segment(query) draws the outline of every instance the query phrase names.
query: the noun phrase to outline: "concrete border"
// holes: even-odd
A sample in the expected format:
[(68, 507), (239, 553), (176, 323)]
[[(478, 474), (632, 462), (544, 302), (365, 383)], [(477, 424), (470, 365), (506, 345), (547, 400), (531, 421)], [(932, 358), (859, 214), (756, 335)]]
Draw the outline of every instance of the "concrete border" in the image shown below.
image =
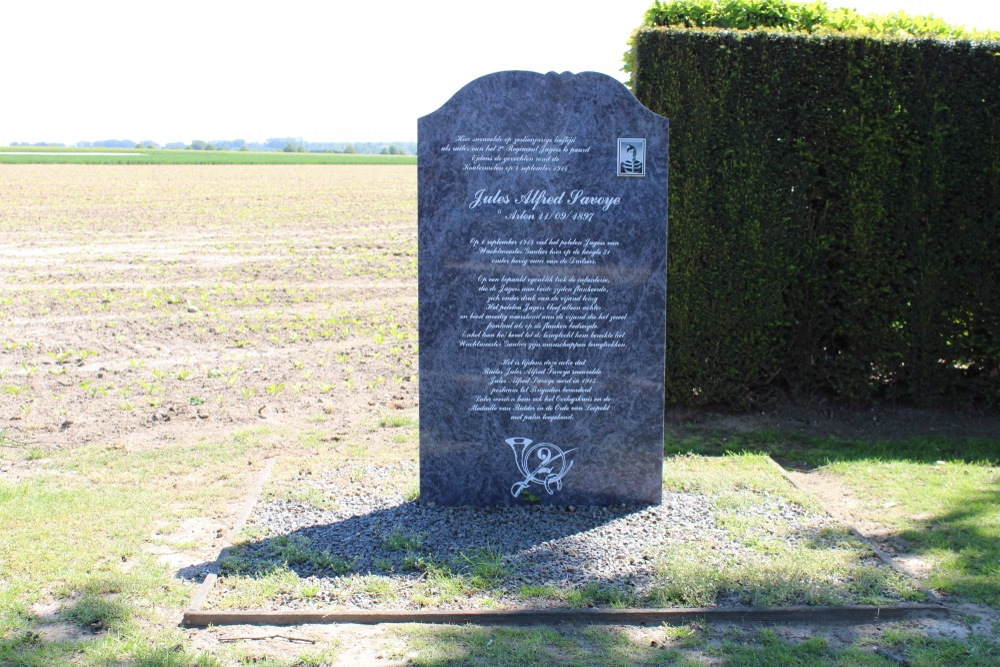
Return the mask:
[(694, 622), (773, 624), (810, 623), (844, 623), (859, 624), (924, 617), (943, 617), (952, 613), (944, 605), (925, 605), (818, 607), (803, 606), (766, 608), (735, 607), (666, 609), (557, 609), (500, 611), (484, 610), (450, 611), (435, 610), (354, 612), (292, 611), (208, 611), (190, 610), (184, 614), (183, 625), (191, 627), (234, 625), (261, 625), (284, 626), (308, 624), (391, 624), (398, 623), (500, 625), (548, 625), (561, 623), (623, 625), (680, 624)]
[(185, 620), (189, 613), (196, 613), (207, 599), (217, 580), (222, 560), (228, 555), (232, 545), (232, 539), (243, 527), (249, 519), (258, 501), (264, 486), (272, 473), (276, 458), (269, 458), (254, 482), (237, 518), (225, 539), (225, 544), (214, 561), (209, 567), (209, 571), (199, 588), (192, 599), (189, 611), (185, 612)]

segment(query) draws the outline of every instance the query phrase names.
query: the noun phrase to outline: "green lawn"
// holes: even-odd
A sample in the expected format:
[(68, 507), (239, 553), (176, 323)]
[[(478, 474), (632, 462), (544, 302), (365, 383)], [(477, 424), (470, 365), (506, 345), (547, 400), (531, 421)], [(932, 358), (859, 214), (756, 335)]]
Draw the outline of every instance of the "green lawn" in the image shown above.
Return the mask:
[[(188, 592), (141, 546), (156, 533), (155, 518), (177, 520), (238, 499), (244, 482), (228, 473), (250, 453), (273, 447), (274, 436), (258, 431), (237, 433), (225, 440), (140, 452), (99, 445), (46, 455), (33, 461), (37, 473), (25, 479), (0, 482), (0, 531), (4, 536), (5, 557), (0, 563), (0, 664), (288, 665), (327, 664), (341, 651), (336, 642), (273, 653), (243, 643), (213, 655), (199, 652), (166, 619), (188, 604)], [(935, 565), (929, 584), (949, 593), (951, 599), (997, 605), (998, 519), (996, 451), (988, 441), (916, 440), (877, 443), (816, 441), (811, 451), (801, 439), (766, 433), (732, 438), (695, 433), (669, 440), (665, 487), (712, 496), (724, 526), (768, 555), (751, 569), (717, 563), (697, 544), (691, 554), (668, 554), (661, 573), (661, 604), (708, 601), (720, 590), (744, 590), (759, 604), (799, 602), (827, 567), (846, 581), (858, 567), (831, 557), (848, 535), (833, 535), (816, 562), (775, 547), (773, 529), (742, 521), (741, 506), (779, 496), (796, 503), (812, 502), (781, 479), (760, 453), (714, 455), (728, 449), (756, 449), (821, 465), (861, 499), (879, 506), (882, 520)], [(892, 665), (894, 655), (922, 665), (991, 665), (1000, 660), (1000, 647), (993, 636), (972, 634), (963, 639), (930, 636), (904, 624), (888, 624), (848, 641), (736, 626), (693, 625), (641, 629), (560, 627), (511, 629), (435, 626), (389, 629), (403, 645), (385, 643), (384, 655), (425, 665), (562, 663), (582, 665), (683, 664), (813, 664)], [(1, 449), (7, 461), (25, 460), (31, 455), (8, 438)], [(59, 627), (75, 628), (78, 634), (55, 639), (45, 634)], [(861, 576), (859, 585), (872, 585), (871, 576)], [(866, 590), (853, 590), (848, 597), (865, 596)], [(963, 452), (938, 459), (942, 452)]]
[(880, 524), (906, 551), (930, 562), (932, 569), (927, 584), (930, 588), (962, 600), (1000, 607), (1000, 439), (927, 437), (865, 440), (808, 437), (767, 431), (737, 434), (710, 433), (693, 427), (687, 435), (667, 439), (666, 452), (697, 452), (705, 456), (746, 452), (766, 453), (790, 466), (808, 470), (821, 470), (839, 480), (850, 494), (859, 500), (866, 518)]
[[(244, 431), (223, 440), (139, 452), (103, 445), (60, 451), (34, 460), (38, 473), (19, 481), (0, 480), (0, 531), (3, 555), (0, 559), (0, 665), (107, 665), (116, 664), (175, 665), (216, 664), (211, 658), (190, 653), (183, 645), (183, 636), (169, 619), (188, 603), (190, 591), (145, 547), (186, 517), (211, 513), (215, 508), (238, 502), (245, 490), (248, 453), (265, 449), (266, 431)], [(0, 461), (16, 461), (26, 455), (16, 442), (0, 437)]]

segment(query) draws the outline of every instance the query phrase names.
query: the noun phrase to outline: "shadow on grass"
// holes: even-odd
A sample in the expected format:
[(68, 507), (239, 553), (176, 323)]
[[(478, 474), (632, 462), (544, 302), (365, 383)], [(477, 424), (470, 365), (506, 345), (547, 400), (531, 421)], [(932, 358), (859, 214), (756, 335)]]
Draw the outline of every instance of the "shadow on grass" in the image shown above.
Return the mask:
[(58, 608), (48, 612), (37, 612), (26, 607), (15, 609), (0, 607), (0, 666), (32, 666), (94, 664), (147, 666), (160, 665), (208, 666), (218, 664), (209, 657), (191, 654), (174, 638), (162, 638), (151, 636), (140, 626), (132, 622), (136, 614), (136, 600), (128, 599), (130, 591), (123, 589), (120, 579), (97, 575), (88, 578), (75, 587)]
[(478, 627), (400, 628), (413, 657), (408, 664), (439, 667), (458, 665), (509, 665), (569, 664), (584, 666), (684, 665), (722, 664), (731, 665), (853, 665), (887, 666), (902, 664), (993, 666), (1000, 657), (1000, 645), (988, 638), (973, 636), (962, 639), (926, 636), (917, 629), (838, 627), (832, 631), (825, 627), (776, 628), (742, 625), (714, 627), (706, 624), (689, 624), (680, 626), (665, 626), (634, 631), (615, 627), (577, 627), (566, 625), (543, 628), (486, 628)]
[(929, 581), (931, 586), (976, 602), (981, 602), (1000, 609), (1000, 512), (1000, 490), (994, 481), (994, 487), (962, 495), (960, 506), (933, 516), (915, 521), (912, 527), (899, 532), (899, 537), (914, 551), (930, 554), (941, 560), (948, 574), (932, 572)]
[(446, 626), (436, 628), (402, 629), (408, 645), (416, 654), (410, 664), (440, 667), (455, 665), (522, 665), (526, 666), (570, 664), (577, 665), (616, 666), (675, 664), (683, 663), (683, 655), (679, 650), (645, 640), (633, 639), (624, 631), (606, 628), (581, 628), (570, 626), (547, 627), (543, 628), (465, 627)]
[[(831, 438), (775, 429), (735, 430), (693, 424), (672, 428), (664, 446), (667, 454), (692, 453), (705, 456), (719, 456), (743, 452), (765, 453), (787, 468), (807, 473), (830, 467), (849, 489), (867, 498), (881, 498), (880, 507), (902, 507), (891, 521), (875, 512), (866, 519), (884, 524), (888, 533), (879, 536), (879, 541), (897, 550), (931, 558), (937, 565), (926, 583), (933, 588), (973, 601), (1000, 607), (1000, 469), (1000, 437), (959, 437), (925, 436), (897, 438), (879, 437)], [(969, 483), (969, 479), (982, 480), (977, 484)], [(928, 508), (917, 512), (916, 506)]]
[(683, 428), (672, 428), (665, 441), (666, 455), (690, 453), (707, 456), (719, 456), (731, 453), (754, 452), (767, 454), (787, 468), (807, 471), (838, 462), (857, 461), (901, 461), (915, 463), (934, 463), (942, 461), (983, 464), (995, 466), (1000, 465), (1000, 438), (927, 436), (898, 439), (882, 438), (853, 438), (823, 437), (769, 428), (758, 430), (735, 430), (690, 424)]

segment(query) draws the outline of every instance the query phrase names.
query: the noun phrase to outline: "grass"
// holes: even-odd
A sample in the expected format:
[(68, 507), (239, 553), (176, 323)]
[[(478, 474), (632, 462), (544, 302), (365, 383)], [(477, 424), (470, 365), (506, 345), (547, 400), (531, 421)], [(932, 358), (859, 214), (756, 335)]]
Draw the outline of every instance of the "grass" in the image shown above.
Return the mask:
[(369, 575), (362, 578), (362, 590), (373, 597), (380, 602), (385, 603), (392, 601), (396, 597), (395, 588), (390, 578), (376, 575)]
[(1000, 608), (1000, 473), (995, 467), (957, 462), (928, 465), (898, 461), (873, 464), (854, 461), (830, 465), (830, 473), (841, 477), (870, 510), (877, 513), (879, 522), (894, 532), (910, 552), (919, 554), (933, 564), (928, 583), (933, 589)]
[(847, 657), (862, 658), (856, 651), (851, 650), (838, 653), (830, 650), (827, 640), (816, 636), (796, 643), (784, 641), (771, 631), (762, 631), (757, 642), (753, 643), (725, 642), (720, 651), (730, 656), (730, 664), (737, 665), (806, 665), (830, 663), (839, 657), (838, 663)]
[(899, 440), (879, 439), (873, 441), (784, 435), (768, 431), (729, 436), (692, 430), (687, 436), (668, 439), (667, 451), (693, 451), (716, 454), (740, 451), (767, 454), (807, 470), (817, 470), (836, 479), (862, 503), (858, 510), (869, 520), (877, 522), (903, 549), (928, 561), (932, 569), (927, 584), (934, 590), (969, 601), (1000, 608), (1000, 439), (920, 437)]
[(579, 588), (575, 588), (564, 592), (560, 592), (560, 596), (564, 598), (568, 606), (572, 608), (607, 607), (614, 609), (619, 609), (642, 606), (645, 601), (631, 591), (608, 584), (591, 581)]
[(720, 597), (733, 597), (739, 604), (756, 607), (810, 605), (832, 606), (855, 604), (881, 605), (911, 601), (923, 601), (925, 597), (897, 573), (873, 562), (867, 550), (851, 536), (845, 535), (824, 548), (788, 550), (753, 555), (737, 560), (706, 552), (700, 548), (684, 547), (665, 553), (657, 563), (658, 581), (652, 598), (662, 606), (678, 606), (697, 607), (714, 605)]
[(51, 476), (15, 484), (0, 481), (0, 520), (7, 553), (0, 565), (0, 573), (6, 584), (0, 591), (0, 607), (6, 619), (30, 617), (30, 606), (51, 594), (63, 600), (83, 594), (97, 582), (120, 578), (120, 564), (130, 559), (141, 566), (138, 579), (154, 577), (156, 573), (150, 559), (141, 555), (141, 544), (145, 534), (143, 530), (151, 521), (156, 504), (152, 493), (137, 489), (97, 489)]
[(391, 551), (402, 552), (416, 551), (421, 547), (426, 536), (426, 532), (406, 532), (399, 526), (394, 526), (390, 532), (383, 536), (382, 540), (385, 548)]
[(353, 570), (353, 563), (349, 560), (332, 553), (327, 550), (314, 548), (306, 538), (300, 535), (275, 537), (270, 543), (276, 557), (285, 565), (306, 565), (335, 574), (342, 574)]
[(1000, 607), (1000, 470), (993, 466), (955, 461), (930, 464), (905, 461), (841, 461), (829, 465), (828, 472), (841, 478), (863, 503), (864, 509), (876, 515), (879, 523), (896, 535), (907, 551), (917, 554), (931, 562), (932, 568), (928, 583), (934, 589), (972, 601)]
[[(858, 633), (849, 641), (833, 641), (821, 636), (802, 638), (802, 632), (786, 633), (771, 628), (747, 630), (731, 626), (714, 627), (702, 624), (644, 629), (597, 627), (493, 628), (448, 626), (440, 627), (402, 626), (395, 630), (406, 638), (408, 665), (491, 665), (524, 666), (543, 664), (561, 664), (585, 666), (680, 665), (722, 664), (735, 666), (766, 665), (844, 665), (890, 667), (897, 664), (991, 666), (1000, 658), (1000, 645), (981, 636), (968, 639), (932, 638), (910, 630), (877, 629), (870, 634)], [(387, 657), (398, 659), (405, 656), (398, 653)]]
[[(239, 151), (207, 151), (160, 149), (109, 149), (105, 148), (83, 149), (76, 148), (2, 147), (2, 152), (25, 153), (24, 155), (0, 155), (0, 164), (99, 164), (136, 165), (141, 164), (168, 165), (199, 164), (222, 165), (242, 165), (265, 164), (298, 165), (332, 164), (337, 165), (411, 165), (416, 164), (417, 156), (400, 156), (357, 154), (261, 152)], [(52, 155), (37, 155), (28, 153), (52, 153)], [(61, 153), (72, 153), (72, 155), (58, 155)]]
[[(151, 664), (214, 664), (215, 658), (190, 652), (174, 631), (162, 628), (150, 607), (179, 607), (187, 597), (140, 548), (156, 511), (163, 510), (161, 491), (191, 472), (192, 460), (204, 469), (199, 479), (217, 479), (226, 464), (281, 438), (260, 430), (238, 432), (226, 441), (131, 453), (122, 448), (84, 447), (71, 455), (55, 452), (46, 464), (50, 476), (0, 488), (0, 522), (16, 556), (4, 562), (4, 579), (14, 583), (0, 594), (4, 633), (0, 648), (0, 663), (39, 664), (133, 662)], [(712, 558), (712, 548), (698, 545), (659, 555), (655, 604), (709, 605), (721, 595), (739, 593), (744, 604), (835, 604), (847, 599), (877, 603), (895, 586), (903, 599), (914, 592), (883, 574), (868, 572), (854, 558), (860, 547), (848, 533), (829, 529), (818, 532), (806, 551), (784, 552), (771, 542), (784, 535), (781, 521), (755, 522), (742, 519), (740, 510), (753, 503), (779, 502), (811, 507), (811, 499), (788, 485), (762, 454), (745, 453), (720, 456), (680, 455), (666, 461), (666, 488), (709, 496), (725, 529), (761, 549), (760, 559), (735, 563)], [(882, 635), (858, 637), (849, 645), (832, 645), (822, 636), (804, 640), (766, 632), (747, 636), (710, 628), (662, 629), (652, 644), (620, 630), (601, 628), (578, 629), (410, 628), (403, 631), (413, 664), (481, 664), (524, 665), (552, 662), (572, 664), (696, 664), (702, 655), (726, 664), (893, 664), (875, 649), (906, 657), (913, 664), (994, 664), (1000, 652), (994, 639), (973, 635), (966, 639), (937, 638), (890, 626)], [(318, 597), (320, 587), (281, 564), (305, 563), (347, 573), (350, 565), (311, 547), (301, 538), (274, 539), (269, 568), (254, 570), (260, 563), (239, 560), (239, 553), (223, 567), (248, 575), (223, 604), (233, 608), (255, 608), (279, 596), (306, 601)], [(443, 563), (418, 558), (413, 561), (427, 576), (419, 599), (431, 606), (504, 585), (510, 573), (500, 550), (488, 546)], [(569, 592), (541, 587), (521, 587), (524, 599), (561, 601), (568, 605), (625, 607), (648, 603), (615, 586), (592, 583)], [(901, 462), (846, 462), (843, 470), (828, 464), (827, 473), (867, 481), (872, 488), (891, 489), (890, 481), (917, 479)], [(45, 599), (62, 600), (57, 618), (94, 638), (61, 644), (39, 640), (38, 630), (47, 624), (32, 611), (33, 603)], [(926, 475), (959, 479), (948, 486), (949, 492), (928, 494), (955, 504), (966, 497), (965, 477), (977, 480), (973, 464), (942, 464), (924, 463)], [(398, 599), (392, 575), (349, 576), (346, 586), (387, 605)], [(420, 549), (420, 535), (397, 525), (387, 539), (401, 549)], [(231, 492), (181, 489), (188, 501), (212, 504)], [(249, 651), (259, 664), (293, 664), (290, 658)], [(832, 571), (839, 580), (842, 593), (828, 580)], [(126, 577), (119, 564), (123, 556), (130, 566)], [(303, 457), (304, 461), (315, 455), (316, 442)]]
[(416, 427), (419, 423), (413, 416), (402, 414), (383, 414), (379, 419), (379, 425), (384, 428), (391, 428)]
[[(158, 521), (208, 509), (240, 497), (245, 483), (228, 473), (235, 459), (243, 461), (249, 448), (262, 449), (265, 432), (241, 432), (224, 441), (203, 442), (191, 446), (131, 453), (122, 448), (91, 447), (53, 452), (45, 460), (43, 472), (16, 483), (0, 480), (0, 532), (3, 536), (4, 556), (0, 561), (0, 664), (212, 664), (210, 660), (184, 650), (182, 635), (163, 619), (164, 611), (183, 607), (191, 592), (146, 549)], [(76, 627), (82, 636), (57, 642), (41, 641), (41, 633), (61, 622)], [(38, 610), (47, 605), (55, 609), (55, 615), (44, 615)], [(192, 461), (200, 468), (192, 476)]]
[(228, 588), (225, 596), (219, 601), (219, 607), (225, 609), (254, 609), (259, 608), (268, 601), (280, 596), (293, 595), (302, 586), (302, 580), (297, 573), (285, 566), (272, 567), (265, 571), (253, 570), (250, 561), (241, 560), (238, 556), (230, 556), (222, 560), (221, 573), (229, 575), (254, 574), (248, 577), (239, 577), (239, 585)]
[[(764, 454), (747, 452), (710, 457), (691, 454), (675, 455), (665, 463), (664, 485), (669, 490), (707, 495), (714, 509), (718, 523), (737, 544), (738, 551), (721, 549), (708, 538), (666, 549), (655, 562), (658, 575), (652, 595), (653, 602), (665, 606), (707, 606), (725, 597), (750, 606), (870, 604), (920, 600), (923, 596), (904, 577), (877, 562), (871, 549), (850, 534), (818, 521), (810, 534), (792, 534), (792, 525), (785, 517), (785, 513), (806, 510), (819, 516), (820, 510), (814, 500), (788, 483)], [(744, 513), (744, 507), (764, 507), (767, 512)]]
[(942, 637), (929, 637), (925, 634), (909, 630), (889, 629), (882, 639), (886, 645), (909, 657), (910, 665), (963, 665), (988, 667), (1000, 663), (1000, 649), (995, 636), (992, 641), (984, 637), (972, 636), (966, 640)]
[(449, 627), (430, 631), (408, 628), (403, 630), (410, 646), (417, 652), (417, 657), (411, 661), (416, 665), (473, 664), (488, 665), (523, 665), (558, 664), (571, 644), (553, 629), (517, 629), (453, 628)]
[(940, 460), (982, 463), (995, 466), (1000, 464), (1000, 439), (975, 437), (914, 437), (902, 439), (875, 438), (855, 439), (831, 437), (819, 437), (768, 429), (734, 433), (691, 424), (684, 435), (669, 435), (665, 443), (665, 453), (670, 454), (690, 453), (708, 455), (749, 452), (766, 453), (789, 467), (814, 469), (839, 461), (856, 460), (883, 461), (910, 461), (916, 463), (933, 464)]
[(289, 568), (296, 566), (308, 566), (311, 570), (319, 571), (328, 576), (335, 576), (351, 572), (354, 567), (353, 561), (321, 548), (315, 547), (310, 540), (301, 535), (288, 535), (266, 540), (261, 548), (247, 540), (232, 547), (229, 554), (221, 563), (222, 574), (233, 579), (237, 588), (243, 582), (254, 582), (258, 579), (272, 577), (277, 573), (280, 580), (282, 573), (299, 576)]
[(511, 568), (504, 560), (504, 554), (497, 548), (488, 544), (468, 552), (461, 552), (458, 557), (459, 565), (467, 571), (473, 588), (481, 590), (486, 590), (500, 586), (512, 572)]

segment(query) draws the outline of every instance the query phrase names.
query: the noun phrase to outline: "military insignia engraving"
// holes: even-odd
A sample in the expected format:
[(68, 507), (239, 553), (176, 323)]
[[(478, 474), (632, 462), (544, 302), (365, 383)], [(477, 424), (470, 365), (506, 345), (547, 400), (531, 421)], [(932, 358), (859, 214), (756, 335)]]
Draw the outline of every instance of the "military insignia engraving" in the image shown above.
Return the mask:
[(532, 484), (537, 484), (543, 487), (550, 496), (562, 488), (562, 480), (572, 467), (573, 461), (567, 456), (576, 451), (576, 448), (564, 451), (554, 444), (545, 442), (533, 442), (530, 438), (514, 437), (505, 440), (514, 453), (516, 464), (523, 479), (511, 486), (511, 494), (516, 498)]

